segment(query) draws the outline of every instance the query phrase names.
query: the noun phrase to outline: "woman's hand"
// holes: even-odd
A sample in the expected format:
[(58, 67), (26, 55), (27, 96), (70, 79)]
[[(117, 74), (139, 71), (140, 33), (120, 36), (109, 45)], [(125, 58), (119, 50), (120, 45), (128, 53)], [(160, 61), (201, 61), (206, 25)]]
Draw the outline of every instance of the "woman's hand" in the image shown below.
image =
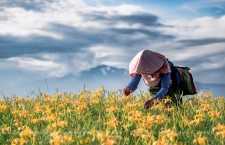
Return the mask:
[(154, 103), (157, 102), (153, 99), (146, 101), (144, 105), (145, 110), (146, 109), (151, 108)]
[(131, 88), (127, 87), (123, 89), (123, 93), (126, 97), (127, 96), (133, 91), (129, 89)]

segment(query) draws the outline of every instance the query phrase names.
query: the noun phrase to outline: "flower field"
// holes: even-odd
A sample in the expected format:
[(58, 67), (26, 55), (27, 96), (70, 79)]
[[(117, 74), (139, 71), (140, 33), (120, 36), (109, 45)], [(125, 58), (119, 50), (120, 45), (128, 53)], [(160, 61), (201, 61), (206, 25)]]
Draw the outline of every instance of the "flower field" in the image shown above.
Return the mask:
[(168, 105), (169, 99), (165, 99), (159, 102), (149, 109), (144, 109), (143, 105), (146, 100), (151, 98), (150, 93), (139, 92), (126, 97), (122, 95), (121, 91), (107, 91), (102, 88), (94, 91), (84, 90), (75, 94), (64, 93), (64, 94), (57, 93), (53, 96), (48, 94), (41, 94), (33, 98), (26, 98), (18, 97), (0, 99), (0, 144), (7, 144), (17, 145), (30, 144), (49, 144), (53, 145), (64, 144), (66, 145), (71, 144), (91, 144), (110, 145), (117, 144), (121, 145), (142, 144), (164, 145), (175, 144), (225, 144), (225, 99), (220, 96), (212, 96), (211, 92), (205, 93), (199, 93), (194, 99), (190, 100), (185, 99), (182, 106), (178, 106), (171, 104)]

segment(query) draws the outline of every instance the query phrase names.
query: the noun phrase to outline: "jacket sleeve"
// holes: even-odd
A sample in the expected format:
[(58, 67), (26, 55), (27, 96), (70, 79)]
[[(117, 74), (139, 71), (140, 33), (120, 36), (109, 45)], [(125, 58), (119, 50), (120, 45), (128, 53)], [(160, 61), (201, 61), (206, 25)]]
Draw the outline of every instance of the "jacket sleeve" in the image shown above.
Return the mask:
[(135, 77), (131, 77), (131, 79), (127, 87), (131, 89), (133, 91), (135, 91), (136, 90), (141, 78), (141, 74), (137, 74)]
[(157, 93), (153, 98), (154, 99), (163, 99), (167, 93), (169, 89), (170, 83), (170, 78), (171, 80), (170, 75), (170, 73), (165, 73), (167, 74), (162, 74), (161, 77), (161, 82), (160, 89)]

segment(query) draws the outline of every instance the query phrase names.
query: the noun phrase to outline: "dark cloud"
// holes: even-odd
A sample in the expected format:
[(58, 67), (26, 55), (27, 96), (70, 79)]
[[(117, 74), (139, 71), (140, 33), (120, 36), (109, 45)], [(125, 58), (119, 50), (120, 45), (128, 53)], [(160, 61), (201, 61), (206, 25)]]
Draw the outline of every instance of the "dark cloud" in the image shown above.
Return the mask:
[(140, 13), (128, 15), (106, 15), (106, 13), (104, 12), (95, 12), (92, 14), (82, 14), (87, 20), (102, 21), (106, 23), (112, 24), (110, 23), (114, 22), (112, 23), (120, 22), (124, 22), (128, 24), (141, 24), (147, 26), (166, 26), (158, 22), (158, 17), (154, 15), (147, 13)]
[(50, 28), (45, 28), (45, 31), (58, 33), (59, 34), (63, 36), (63, 40), (58, 40), (53, 38), (44, 36), (32, 35), (28, 37), (24, 37), (20, 36), (21, 37), (9, 36), (10, 35), (4, 36), (0, 36), (0, 58), (6, 58), (19, 55), (27, 54), (44, 53), (42, 52), (51, 53), (61, 53), (74, 52), (78, 52), (84, 47), (88, 47), (95, 44), (96, 43), (100, 43), (105, 40), (104, 39), (100, 37), (96, 37), (98, 34), (90, 32), (89, 34), (88, 30), (78, 30), (77, 28), (65, 25), (57, 24), (52, 24), (48, 27)]
[(45, 8), (46, 4), (46, 3), (50, 3), (58, 1), (59, 0), (43, 0), (45, 1), (39, 0), (3, 0), (3, 1), (1, 0), (0, 3), (0, 8), (9, 7), (20, 7), (27, 10), (37, 11), (41, 11)]
[(184, 46), (195, 46), (206, 45), (210, 44), (217, 43), (225, 42), (225, 38), (209, 38), (205, 39), (194, 39), (184, 40), (178, 41), (184, 44)]
[(74, 46), (69, 45), (64, 42), (58, 41), (54, 39), (47, 37), (41, 36), (37, 36), (33, 35), (35, 36), (30, 36), (30, 38), (25, 41), (25, 40), (22, 39), (26, 39), (27, 38), (15, 37), (10, 36), (0, 37), (0, 58), (6, 58), (10, 57), (15, 56), (26, 54), (32, 54), (46, 52), (50, 52), (48, 53), (55, 52), (65, 52), (70, 50), (68, 49), (72, 49), (76, 48), (76, 45)]
[[(142, 29), (110, 29), (112, 28), (106, 29), (81, 29), (73, 27), (68, 25), (64, 25), (56, 23), (53, 23), (43, 30), (50, 33), (53, 32), (62, 36), (64, 39), (60, 40), (44, 36), (32, 35), (28, 37), (18, 37), (6, 35), (7, 36), (0, 36), (0, 58), (6, 58), (19, 55), (41, 53), (45, 52), (50, 53), (56, 53), (77, 52), (84, 48), (93, 46), (97, 44), (107, 44), (111, 46), (126, 47), (133, 47), (141, 44), (142, 45), (151, 41), (170, 39), (173, 39), (173, 36), (169, 35), (164, 35), (159, 32), (155, 31), (151, 31)], [(146, 38), (144, 39), (133, 41), (130, 37), (135, 35), (139, 33), (146, 34)], [(120, 38), (125, 35), (125, 38), (122, 39)]]
[[(171, 35), (162, 34), (161, 32), (154, 30), (154, 27), (164, 27), (167, 25), (160, 24), (158, 21), (158, 17), (154, 15), (147, 13), (139, 13), (131, 15), (126, 16), (122, 15), (112, 15), (114, 16), (109, 15), (108, 16), (106, 12), (93, 12), (92, 14), (80, 13), (80, 15), (83, 15), (83, 18), (88, 21), (93, 21), (102, 22), (106, 24), (110, 24), (108, 28), (100, 29), (76, 29), (75, 31), (75, 28), (67, 25), (57, 24), (52, 24), (49, 31), (53, 31), (59, 33), (64, 36), (66, 41), (69, 40), (73, 39), (73, 42), (80, 41), (78, 42), (85, 41), (85, 44), (93, 44), (93, 45), (102, 43), (112, 45), (125, 47), (124, 46), (131, 48), (129, 47), (133, 46), (148, 43), (151, 41), (162, 40), (174, 39), (175, 37)], [(145, 28), (111, 28), (109, 27), (113, 25), (120, 21), (122, 21), (127, 24), (140, 24), (148, 26), (152, 26), (152, 30), (148, 30)], [(141, 39), (134, 41), (136, 40), (131, 39), (133, 35), (134, 36), (138, 34), (145, 34), (146, 38)]]
[(161, 33), (157, 31), (153, 31), (152, 29), (152, 31), (143, 29), (136, 29), (126, 28), (124, 29), (111, 29), (112, 31), (117, 33), (120, 34), (133, 35), (140, 34), (138, 33), (143, 34), (144, 34), (148, 36), (150, 37), (148, 38), (155, 39), (159, 39), (157, 38), (162, 39), (172, 39), (175, 37), (172, 35), (167, 35), (161, 34)]
[[(87, 28), (83, 29), (80, 27), (74, 27), (68, 24), (68, 25), (56, 23), (50, 23), (46, 25), (49, 26), (39, 30), (42, 31), (57, 34), (64, 38), (61, 40), (35, 34), (30, 34), (29, 37), (6, 35), (0, 35), (0, 58), (6, 58), (25, 54), (48, 53), (58, 53), (77, 52), (82, 50), (80, 49), (86, 48), (100, 44), (119, 47), (123, 48), (140, 47), (152, 41), (159, 41), (171, 39), (175, 37), (171, 35), (165, 35), (158, 31), (154, 30), (154, 27), (164, 27), (165, 25), (158, 23), (158, 17), (149, 13), (138, 13), (131, 15), (109, 15), (105, 12), (97, 12), (97, 11), (90, 14), (83, 12), (78, 12), (84, 20), (91, 21), (95, 21), (106, 24), (110, 24), (108, 28), (100, 29), (95, 29)], [(0, 8), (5, 6), (8, 7), (21, 7), (28, 10), (42, 10), (47, 4), (45, 3), (57, 2), (57, 0), (49, 0), (45, 1), (35, 0), (10, 0), (0, 2), (1, 5)], [(151, 26), (153, 30), (147, 30), (147, 28), (134, 28), (123, 28), (125, 29), (114, 28), (110, 27), (114, 24), (121, 21), (129, 25), (136, 24), (141, 24), (145, 26)], [(138, 34), (144, 34), (146, 37), (142, 39), (131, 39)], [(7, 17), (2, 17), (3, 20)], [(0, 19), (1, 21), (1, 14)]]
[(107, 35), (101, 30), (85, 29), (84, 29), (73, 27), (69, 25), (65, 25), (57, 23), (53, 23), (49, 25), (49, 27), (45, 30), (47, 31), (56, 33), (61, 35), (64, 37), (63, 42), (69, 44), (75, 44), (79, 47), (86, 47), (96, 43), (100, 43), (101, 42), (105, 40), (102, 38), (108, 39), (102, 35)]
[(137, 23), (138, 23), (148, 26), (162, 26), (162, 24), (161, 24), (157, 21), (158, 19), (159, 18), (155, 16), (150, 14), (136, 14), (132, 15), (126, 16), (121, 16), (117, 18), (118, 20), (125, 21), (132, 24)]

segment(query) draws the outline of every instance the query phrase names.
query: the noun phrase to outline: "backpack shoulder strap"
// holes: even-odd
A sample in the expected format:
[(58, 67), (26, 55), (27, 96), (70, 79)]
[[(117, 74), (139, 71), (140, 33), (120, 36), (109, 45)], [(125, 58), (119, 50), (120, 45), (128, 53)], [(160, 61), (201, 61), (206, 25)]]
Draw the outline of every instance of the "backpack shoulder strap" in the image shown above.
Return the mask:
[(177, 66), (173, 66), (176, 68), (185, 69), (186, 70), (190, 70), (190, 68), (188, 67)]

